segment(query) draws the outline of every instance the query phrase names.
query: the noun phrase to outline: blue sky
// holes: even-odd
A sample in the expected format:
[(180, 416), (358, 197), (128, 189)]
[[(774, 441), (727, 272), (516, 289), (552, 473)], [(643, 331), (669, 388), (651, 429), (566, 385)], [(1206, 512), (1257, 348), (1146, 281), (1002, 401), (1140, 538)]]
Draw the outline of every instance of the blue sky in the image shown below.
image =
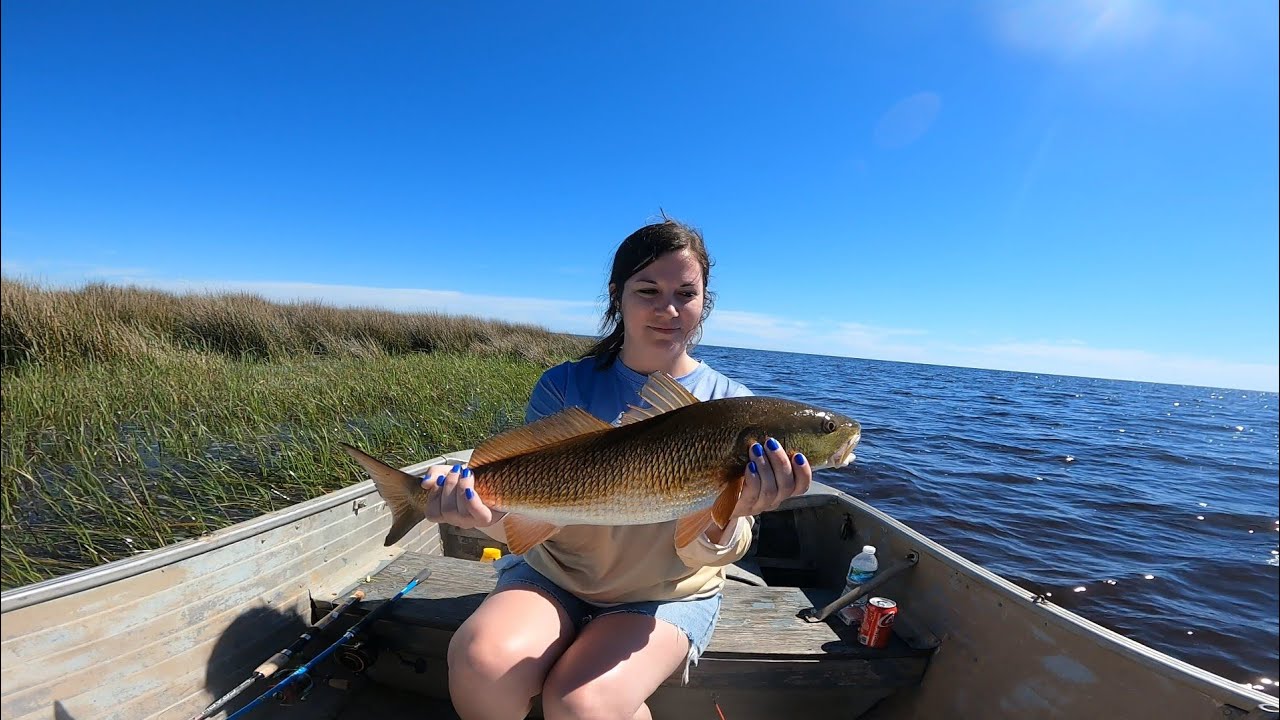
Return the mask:
[(1270, 390), (1278, 386), (1277, 13), (1276, 3), (1055, 2), (605, 3), (306, 3), (12, 2), (2, 5), (2, 256), (4, 273), (52, 285), (104, 280), (179, 289), (244, 288), (271, 297), (476, 313), (591, 334), (611, 251), (628, 233), (664, 211), (701, 227), (712, 251), (717, 309), (707, 326), (706, 343), (919, 362)]

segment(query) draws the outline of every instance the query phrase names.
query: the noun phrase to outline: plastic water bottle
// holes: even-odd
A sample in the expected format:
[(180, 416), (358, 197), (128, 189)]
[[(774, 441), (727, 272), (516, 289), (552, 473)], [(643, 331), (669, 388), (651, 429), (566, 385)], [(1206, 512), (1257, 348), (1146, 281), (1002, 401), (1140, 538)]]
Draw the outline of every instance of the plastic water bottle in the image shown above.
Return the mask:
[[(850, 562), (844, 590), (842, 594), (846, 594), (872, 579), (878, 569), (878, 561), (875, 553), (877, 549), (871, 545), (866, 545)], [(849, 625), (857, 625), (861, 622), (869, 599), (868, 595), (864, 595), (839, 611), (839, 615), (842, 621)]]

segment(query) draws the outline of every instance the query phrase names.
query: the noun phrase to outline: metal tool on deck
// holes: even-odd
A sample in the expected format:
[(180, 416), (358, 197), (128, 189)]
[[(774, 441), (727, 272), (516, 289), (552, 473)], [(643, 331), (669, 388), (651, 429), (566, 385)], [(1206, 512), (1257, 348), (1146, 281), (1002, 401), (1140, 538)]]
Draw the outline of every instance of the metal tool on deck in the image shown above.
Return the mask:
[(280, 696), (292, 686), (306, 677), (311, 670), (353, 638), (365, 627), (371, 624), (385, 613), (402, 597), (413, 590), (416, 586), (427, 579), (431, 574), (430, 568), (424, 568), (416, 575), (394, 596), (390, 598), (363, 617), (337, 640), (307, 662), (292, 672), (283, 680), (234, 713), (228, 716), (226, 720), (232, 720), (242, 717), (271, 698)]
[(812, 623), (821, 622), (833, 613), (878, 588), (903, 571), (915, 565), (919, 559), (919, 553), (910, 550), (905, 556), (882, 570), (878, 571), (874, 578), (840, 597), (819, 610), (814, 607), (807, 608), (799, 613), (800, 618)]

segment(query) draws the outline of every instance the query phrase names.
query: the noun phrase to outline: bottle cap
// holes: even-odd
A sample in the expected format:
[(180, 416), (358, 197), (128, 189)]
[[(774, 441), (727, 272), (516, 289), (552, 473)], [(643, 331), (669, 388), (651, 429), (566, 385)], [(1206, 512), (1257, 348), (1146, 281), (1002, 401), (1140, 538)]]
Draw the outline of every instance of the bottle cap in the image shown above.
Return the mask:
[(865, 545), (863, 548), (863, 552), (871, 554), (875, 554), (876, 550), (875, 546), (869, 545)]
[(501, 552), (500, 548), (490, 547), (483, 548), (481, 558), (482, 562), (492, 562), (501, 557)]

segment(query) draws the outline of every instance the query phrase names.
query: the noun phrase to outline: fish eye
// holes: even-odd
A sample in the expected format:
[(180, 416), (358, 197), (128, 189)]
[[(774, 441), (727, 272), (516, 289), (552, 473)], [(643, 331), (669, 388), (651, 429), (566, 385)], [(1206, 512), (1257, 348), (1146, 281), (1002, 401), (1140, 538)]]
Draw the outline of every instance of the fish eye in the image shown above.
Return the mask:
[(825, 433), (831, 433), (835, 431), (837, 426), (835, 421), (829, 418), (825, 420), (823, 426)]

